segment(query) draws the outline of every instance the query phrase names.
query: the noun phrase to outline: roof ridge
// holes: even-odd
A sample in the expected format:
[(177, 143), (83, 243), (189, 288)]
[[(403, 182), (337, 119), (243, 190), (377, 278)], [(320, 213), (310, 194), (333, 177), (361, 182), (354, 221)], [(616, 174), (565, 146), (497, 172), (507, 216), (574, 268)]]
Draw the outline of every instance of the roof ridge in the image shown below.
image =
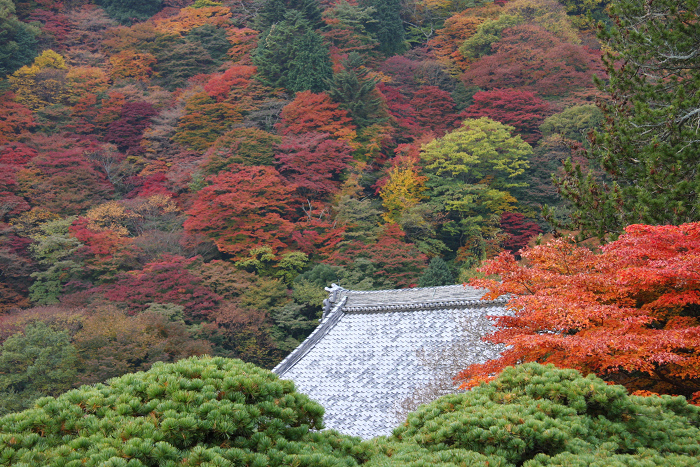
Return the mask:
[(402, 311), (412, 311), (439, 308), (444, 308), (448, 306), (454, 308), (462, 308), (479, 306), (481, 307), (505, 303), (509, 300), (503, 296), (493, 300), (487, 300), (479, 299), (473, 300), (445, 299), (438, 301), (432, 301), (413, 303), (408, 303), (388, 305), (364, 305), (344, 307), (343, 311), (347, 313), (358, 312)]
[(453, 284), (453, 285), (421, 287), (402, 288), (394, 289), (368, 290), (359, 290), (347, 289), (341, 286), (337, 286), (338, 289), (345, 292), (349, 292), (355, 294), (359, 294), (398, 293), (402, 293), (420, 291), (426, 291), (435, 289), (439, 289), (450, 288), (460, 286), (464, 287), (466, 289), (475, 287), (464, 284)]

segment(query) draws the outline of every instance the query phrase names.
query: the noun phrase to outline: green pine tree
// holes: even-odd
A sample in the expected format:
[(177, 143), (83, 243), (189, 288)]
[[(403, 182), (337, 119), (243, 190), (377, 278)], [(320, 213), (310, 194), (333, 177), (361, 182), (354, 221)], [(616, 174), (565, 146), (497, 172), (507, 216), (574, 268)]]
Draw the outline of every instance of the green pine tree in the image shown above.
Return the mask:
[(400, 54), (407, 50), (406, 34), (403, 26), (403, 22), (400, 15), (402, 9), (400, 0), (365, 0), (362, 6), (374, 8), (373, 17), (376, 21), (372, 26), (370, 31), (379, 42), (379, 50), (388, 56)]
[(420, 278), (418, 284), (419, 287), (431, 287), (449, 285), (454, 284), (454, 277), (447, 264), (441, 257), (435, 257), (431, 259), (428, 267)]
[(219, 65), (226, 60), (226, 52), (230, 49), (231, 45), (227, 39), (225, 29), (216, 27), (210, 24), (204, 25), (190, 30), (185, 39), (188, 42), (200, 45), (206, 50), (211, 58)]
[(614, 238), (627, 225), (635, 223), (654, 224), (678, 224), (700, 220), (700, 153), (698, 144), (700, 139), (700, 24), (698, 20), (699, 0), (658, 0), (651, 2), (636, 0), (614, 0), (610, 10), (615, 23), (610, 31), (601, 30), (601, 37), (611, 49), (604, 57), (609, 77), (606, 81), (598, 80), (599, 88), (611, 96), (600, 105), (606, 119), (602, 131), (595, 132), (586, 155), (593, 164), (599, 164), (605, 173), (605, 181), (569, 163), (566, 167), (566, 176), (557, 181), (562, 193), (572, 206), (572, 220), (575, 228), (581, 229), (581, 237)]
[(255, 22), (256, 29), (264, 30), (284, 20), (287, 13), (293, 10), (300, 12), (313, 30), (321, 29), (325, 26), (318, 0), (267, 0), (256, 17)]
[(274, 87), (282, 87), (293, 92), (298, 92), (307, 90), (318, 92), (325, 90), (332, 76), (332, 65), (329, 52), (320, 35), (314, 31), (302, 12), (295, 10), (291, 10), (285, 14), (284, 20), (273, 25), (261, 35), (253, 60), (263, 80), (268, 84)]
[(162, 9), (163, 5), (162, 0), (98, 0), (96, 3), (102, 7), (109, 16), (122, 23), (128, 25), (132, 23), (136, 20), (144, 20), (149, 18)]
[(362, 57), (357, 53), (352, 51), (343, 63), (343, 70), (333, 76), (333, 80), (328, 93), (334, 101), (339, 103), (341, 107), (347, 110), (356, 125), (361, 129), (376, 123), (384, 122), (386, 119), (382, 100), (374, 89), (379, 79), (368, 77), (369, 70), (364, 67)]
[(41, 31), (34, 26), (21, 22), (15, 15), (15, 4), (10, 0), (0, 0), (0, 79), (13, 72), (23, 66), (31, 64), (37, 54), (37, 42), (36, 37)]
[(310, 29), (307, 29), (302, 36), (297, 38), (293, 44), (293, 59), (288, 65), (287, 84), (286, 88), (294, 92), (309, 90), (309, 91), (318, 92), (326, 90), (328, 86), (328, 82), (333, 73), (329, 52), (324, 44), (321, 36)]

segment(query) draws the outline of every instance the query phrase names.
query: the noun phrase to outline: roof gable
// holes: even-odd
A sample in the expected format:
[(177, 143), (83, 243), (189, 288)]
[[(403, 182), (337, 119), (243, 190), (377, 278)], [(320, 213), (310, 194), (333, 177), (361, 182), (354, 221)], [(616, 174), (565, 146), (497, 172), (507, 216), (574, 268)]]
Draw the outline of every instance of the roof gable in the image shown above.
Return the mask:
[[(323, 405), (326, 410), (324, 418), (325, 426), (347, 434), (368, 438), (380, 435), (388, 435), (399, 422), (395, 414), (398, 403), (410, 395), (416, 387), (429, 383), (433, 375), (418, 359), (418, 351), (439, 349), (453, 344), (463, 337), (462, 327), (465, 322), (479, 320), (488, 315), (501, 315), (505, 313), (505, 300), (480, 300), (484, 292), (473, 288), (459, 285), (453, 286), (376, 291), (351, 291), (336, 286), (327, 289), (329, 293), (321, 323), (307, 339), (273, 370), (282, 378), (294, 381), (297, 389)], [(467, 362), (480, 362), (497, 356), (498, 352), (495, 346), (480, 346), (478, 354), (468, 356)]]

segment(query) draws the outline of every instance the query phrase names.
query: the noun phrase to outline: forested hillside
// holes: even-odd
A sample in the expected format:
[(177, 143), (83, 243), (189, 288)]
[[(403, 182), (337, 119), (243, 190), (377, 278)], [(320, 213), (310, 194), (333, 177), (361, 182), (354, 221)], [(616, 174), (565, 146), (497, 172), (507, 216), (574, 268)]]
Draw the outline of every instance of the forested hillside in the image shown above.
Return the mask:
[[(679, 92), (626, 83), (631, 68), (616, 63), (615, 50), (636, 51), (635, 35), (621, 35), (607, 15), (607, 0), (265, 0), (102, 0), (96, 1), (0, 0), (0, 335), (0, 413), (23, 409), (39, 397), (195, 355), (233, 356), (270, 369), (316, 327), (326, 286), (333, 282), (359, 290), (447, 284), (469, 280), (482, 262), (506, 250), (515, 254), (536, 236), (563, 227), (613, 240), (630, 223), (679, 223), (697, 220), (692, 182), (698, 154), (686, 128), (698, 120), (692, 106), (698, 96), (677, 94), (698, 74), (678, 57), (661, 73)], [(677, 156), (674, 168), (640, 185), (634, 158), (645, 156), (651, 171)], [(696, 3), (674, 34), (696, 24)], [(658, 105), (636, 106), (634, 96), (659, 96)], [(645, 121), (663, 122), (653, 135), (638, 130)], [(668, 109), (691, 109), (674, 121)], [(648, 147), (661, 148), (666, 160), (656, 159)], [(620, 0), (616, 18), (630, 5)], [(680, 51), (692, 46), (692, 40), (678, 43)], [(641, 120), (629, 123), (630, 107)], [(667, 127), (674, 137), (660, 138)]]

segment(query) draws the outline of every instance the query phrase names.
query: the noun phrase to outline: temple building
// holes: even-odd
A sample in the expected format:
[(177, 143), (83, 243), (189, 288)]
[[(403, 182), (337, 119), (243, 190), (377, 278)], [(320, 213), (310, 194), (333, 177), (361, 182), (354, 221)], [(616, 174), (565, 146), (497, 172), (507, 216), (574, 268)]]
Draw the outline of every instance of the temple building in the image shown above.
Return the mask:
[(479, 339), (491, 330), (491, 321), (485, 317), (506, 314), (505, 299), (480, 300), (485, 291), (462, 285), (375, 291), (353, 291), (334, 285), (328, 289), (329, 297), (324, 302), (324, 313), (319, 325), (304, 342), (272, 370), (282, 378), (294, 381), (298, 391), (307, 394), (327, 409), (324, 418), (326, 427), (367, 439), (380, 435), (388, 435), (400, 422), (401, 403), (414, 395), (417, 390), (433, 383), (438, 373), (449, 371), (449, 365), (457, 352), (462, 367), (496, 357), (501, 349)]

